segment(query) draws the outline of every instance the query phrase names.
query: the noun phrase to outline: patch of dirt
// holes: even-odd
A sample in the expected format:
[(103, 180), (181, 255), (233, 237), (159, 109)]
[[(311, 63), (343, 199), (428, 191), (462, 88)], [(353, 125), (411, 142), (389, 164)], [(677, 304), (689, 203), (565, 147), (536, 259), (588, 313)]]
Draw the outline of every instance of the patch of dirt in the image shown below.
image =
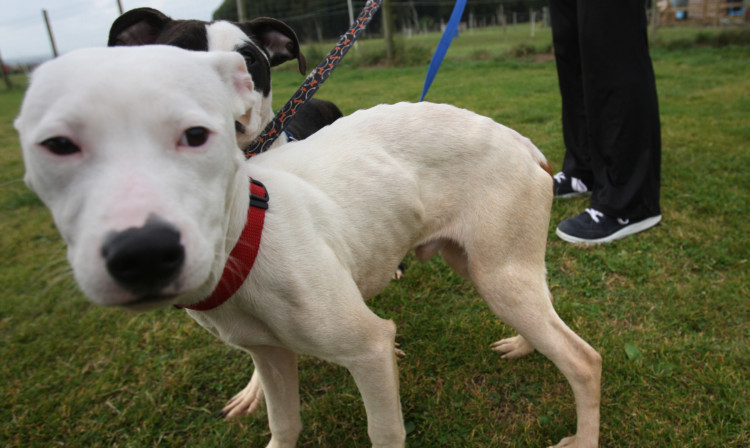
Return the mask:
[(546, 62), (552, 60), (555, 58), (553, 53), (546, 53), (544, 54), (539, 54), (535, 55), (534, 60), (534, 62)]

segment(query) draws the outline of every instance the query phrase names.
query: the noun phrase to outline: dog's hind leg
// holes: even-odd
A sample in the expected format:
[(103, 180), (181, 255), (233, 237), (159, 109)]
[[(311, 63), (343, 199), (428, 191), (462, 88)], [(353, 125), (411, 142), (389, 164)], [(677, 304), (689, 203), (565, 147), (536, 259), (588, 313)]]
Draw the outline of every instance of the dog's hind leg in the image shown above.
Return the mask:
[(264, 393), (257, 370), (253, 372), (251, 379), (246, 387), (229, 401), (221, 411), (221, 415), (227, 419), (231, 419), (243, 415), (247, 415), (253, 413), (263, 404)]
[(543, 268), (534, 268), (517, 261), (492, 269), (487, 269), (478, 263), (471, 266), (471, 275), (480, 293), (495, 314), (506, 323), (518, 331), (520, 335), (541, 353), (547, 357), (559, 368), (570, 384), (574, 393), (577, 415), (577, 431), (575, 436), (564, 439), (557, 447), (596, 447), (598, 443), (600, 408), (601, 356), (565, 324), (556, 313), (549, 298), (549, 291), (546, 285)]
[(269, 425), (272, 437), (266, 448), (289, 448), (294, 447), (302, 427), (300, 416), (300, 405), (296, 355), (292, 352), (283, 348), (266, 346), (256, 346), (249, 350), (252, 356), (255, 367), (255, 371), (265, 392)]
[[(497, 341), (490, 345), (490, 348), (494, 351), (502, 354), (502, 359), (514, 359), (526, 356), (534, 352), (534, 347), (525, 339), (520, 334), (515, 336)], [(553, 299), (553, 295), (549, 295), (551, 302)]]
[(512, 337), (503, 339), (495, 342), (490, 345), (491, 350), (502, 354), (502, 359), (513, 359), (523, 357), (533, 353), (534, 347), (520, 335), (517, 335)]

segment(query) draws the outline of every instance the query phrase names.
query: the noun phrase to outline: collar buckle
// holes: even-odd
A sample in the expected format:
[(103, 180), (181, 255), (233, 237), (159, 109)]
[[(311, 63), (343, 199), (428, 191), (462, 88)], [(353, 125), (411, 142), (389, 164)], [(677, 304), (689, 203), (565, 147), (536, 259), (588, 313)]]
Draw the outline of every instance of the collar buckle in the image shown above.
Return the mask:
[[(250, 177), (251, 188), (250, 199), (250, 206), (264, 210), (268, 210), (269, 197), (268, 192), (264, 185), (259, 181)], [(263, 194), (261, 196), (255, 193)], [(253, 186), (257, 187), (259, 188), (253, 188)]]

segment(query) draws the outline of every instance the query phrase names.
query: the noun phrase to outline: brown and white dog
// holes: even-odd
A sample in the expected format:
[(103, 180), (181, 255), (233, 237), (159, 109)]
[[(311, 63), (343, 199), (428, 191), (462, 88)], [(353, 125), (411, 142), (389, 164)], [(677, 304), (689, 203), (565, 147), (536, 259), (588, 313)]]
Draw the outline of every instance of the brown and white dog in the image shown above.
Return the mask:
[[(493, 313), (521, 334), (493, 345), (510, 356), (533, 345), (560, 369), (574, 390), (578, 432), (558, 443), (560, 447), (594, 447), (598, 445), (601, 359), (598, 353), (566, 326), (554, 310), (546, 282), (545, 251), (552, 199), (552, 180), (545, 157), (528, 139), (488, 118), (451, 106), (426, 103), (382, 105), (344, 117), (304, 140), (283, 145), (246, 161), (237, 149), (234, 121), (256, 102), (256, 86), (237, 52), (193, 52), (156, 45), (141, 47), (79, 50), (44, 64), (34, 74), (15, 125), (21, 135), (27, 183), (49, 208), (68, 247), (68, 257), (81, 290), (96, 304), (140, 310), (179, 304), (202, 326), (229, 345), (250, 353), (255, 366), (254, 379), (229, 406), (230, 412), (245, 413), (256, 400), (260, 385), (265, 391), (271, 437), (268, 447), (293, 447), (301, 430), (296, 354), (310, 355), (347, 367), (360, 390), (368, 417), (368, 434), (374, 447), (404, 447), (405, 437), (394, 348), (396, 325), (375, 315), (365, 304), (389, 282), (395, 265), (413, 248), (421, 261), (439, 253), (452, 268), (475, 285)], [(251, 258), (255, 260), (246, 276), (236, 277), (238, 267)], [(236, 255), (246, 248), (252, 255)]]
[[(297, 58), (299, 73), (306, 75), (306, 60), (302, 53), (296, 33), (285, 23), (271, 18), (259, 18), (246, 22), (183, 20), (174, 20), (154, 8), (137, 8), (124, 13), (113, 22), (109, 33), (108, 46), (129, 46), (159, 44), (170, 45), (194, 51), (234, 51), (242, 55), (255, 86), (253, 103), (237, 122), (238, 145), (243, 148), (252, 142), (273, 117), (272, 98), (271, 68)], [(282, 144), (288, 139), (301, 140), (341, 117), (342, 113), (334, 103), (314, 98), (300, 107), (287, 129), (287, 134), (281, 136), (275, 145)]]

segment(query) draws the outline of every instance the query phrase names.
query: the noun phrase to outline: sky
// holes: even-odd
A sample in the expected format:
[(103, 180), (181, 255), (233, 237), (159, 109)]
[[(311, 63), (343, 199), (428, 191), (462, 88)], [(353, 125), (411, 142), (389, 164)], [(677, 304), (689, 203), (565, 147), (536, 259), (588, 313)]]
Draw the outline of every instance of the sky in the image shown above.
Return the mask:
[[(59, 54), (63, 54), (79, 48), (102, 46), (106, 46), (109, 28), (114, 20), (119, 16), (118, 0), (0, 0), (0, 55), (6, 64), (36, 61), (52, 58), (53, 54), (50, 40), (45, 27), (42, 10), (47, 10), (53, 34)], [(124, 11), (140, 7), (151, 7), (161, 11), (175, 19), (188, 19), (211, 20), (213, 12), (221, 4), (223, 0), (120, 0)]]

